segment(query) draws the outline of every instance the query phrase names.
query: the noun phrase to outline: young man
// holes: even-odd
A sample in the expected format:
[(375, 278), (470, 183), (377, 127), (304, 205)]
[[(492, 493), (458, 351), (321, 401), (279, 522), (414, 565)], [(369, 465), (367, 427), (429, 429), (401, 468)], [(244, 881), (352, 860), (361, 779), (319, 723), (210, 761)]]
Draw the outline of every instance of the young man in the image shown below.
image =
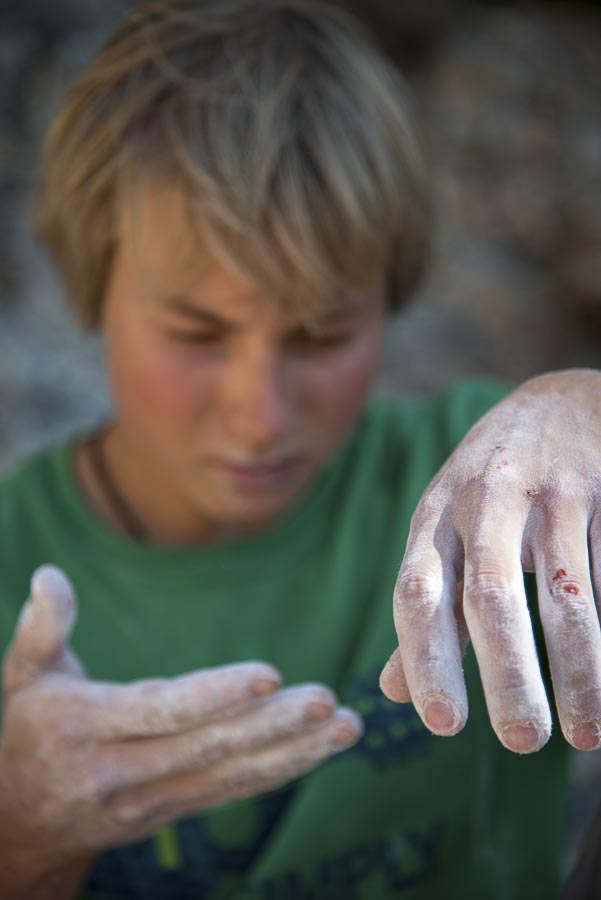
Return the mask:
[[(537, 379), (513, 393), (479, 423), (433, 482), (418, 508), (398, 583), (396, 612), (399, 643), (381, 677), (387, 694), (416, 706), (394, 705), (379, 692), (378, 673), (393, 646), (388, 603), (419, 496), (473, 422), (505, 393), (497, 384), (463, 385), (427, 405), (368, 399), (387, 314), (407, 296), (424, 261), (430, 219), (427, 181), (398, 76), (345, 15), (312, 0), (168, 0), (140, 4), (75, 87), (49, 136), (36, 219), (84, 323), (103, 329), (115, 402), (114, 417), (102, 429), (40, 454), (6, 477), (0, 491), (0, 623), (6, 654), (0, 772), (0, 869), (5, 900), (56, 898), (389, 898), (557, 896), (568, 744), (556, 734), (540, 754), (521, 756), (546, 744), (551, 720), (524, 595), (521, 567), (536, 568), (543, 621), (562, 727), (572, 745), (591, 749), (599, 741), (599, 630), (582, 542), (599, 531), (595, 502), (596, 438), (581, 410), (599, 415), (597, 373), (563, 373)], [(466, 656), (470, 717), (460, 660), (465, 624), (477, 655)]]

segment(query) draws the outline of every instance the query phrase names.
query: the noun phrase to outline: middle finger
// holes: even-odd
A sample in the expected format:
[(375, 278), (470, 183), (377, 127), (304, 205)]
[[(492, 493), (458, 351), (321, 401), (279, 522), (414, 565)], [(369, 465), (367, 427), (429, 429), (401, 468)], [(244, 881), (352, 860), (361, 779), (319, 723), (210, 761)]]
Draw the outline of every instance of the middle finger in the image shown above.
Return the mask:
[(540, 671), (521, 569), (521, 552), (522, 532), (521, 521), (508, 515), (503, 520), (484, 518), (476, 522), (465, 542), (466, 559), (464, 577), (464, 614), (477, 659), (491, 722), (501, 742), (510, 749), (519, 752), (531, 752), (541, 748), (548, 739), (551, 729), (551, 716)]

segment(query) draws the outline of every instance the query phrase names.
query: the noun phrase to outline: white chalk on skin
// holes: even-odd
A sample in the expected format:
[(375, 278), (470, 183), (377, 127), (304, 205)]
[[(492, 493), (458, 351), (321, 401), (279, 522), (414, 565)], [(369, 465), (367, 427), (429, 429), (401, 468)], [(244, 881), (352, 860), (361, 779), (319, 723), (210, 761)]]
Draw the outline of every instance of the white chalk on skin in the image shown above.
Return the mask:
[(49, 600), (49, 611), (53, 619), (59, 619), (66, 633), (70, 631), (75, 619), (76, 611), (74, 590), (69, 580), (62, 570), (52, 565), (46, 564), (37, 568), (33, 573), (30, 584), (30, 598), (24, 605), (19, 616), (18, 629), (27, 628), (34, 613), (34, 608), (40, 601)]

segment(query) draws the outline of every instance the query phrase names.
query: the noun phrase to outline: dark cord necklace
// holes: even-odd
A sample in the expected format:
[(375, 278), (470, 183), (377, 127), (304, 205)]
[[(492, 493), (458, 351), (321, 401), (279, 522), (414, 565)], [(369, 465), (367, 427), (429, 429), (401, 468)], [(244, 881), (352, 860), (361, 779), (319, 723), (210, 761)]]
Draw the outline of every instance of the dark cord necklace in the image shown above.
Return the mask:
[(127, 504), (110, 474), (102, 447), (102, 437), (89, 443), (89, 459), (98, 482), (115, 515), (127, 534), (137, 540), (143, 540), (147, 538), (147, 532), (139, 519)]

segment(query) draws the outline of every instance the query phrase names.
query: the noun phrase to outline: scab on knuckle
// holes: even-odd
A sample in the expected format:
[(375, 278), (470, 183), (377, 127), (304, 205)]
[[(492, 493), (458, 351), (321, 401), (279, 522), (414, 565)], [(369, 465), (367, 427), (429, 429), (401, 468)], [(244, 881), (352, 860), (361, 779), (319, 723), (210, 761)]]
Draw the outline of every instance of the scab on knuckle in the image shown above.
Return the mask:
[(590, 599), (588, 592), (583, 592), (582, 586), (577, 582), (572, 579), (562, 581), (552, 582), (549, 588), (549, 593), (551, 597), (556, 603), (569, 608), (579, 608), (586, 604)]
[(499, 451), (495, 450), (477, 479), (478, 482), (486, 493), (490, 491), (496, 493), (501, 492), (505, 494), (512, 490), (521, 486), (520, 475), (518, 467), (513, 459), (506, 456), (503, 450)]

